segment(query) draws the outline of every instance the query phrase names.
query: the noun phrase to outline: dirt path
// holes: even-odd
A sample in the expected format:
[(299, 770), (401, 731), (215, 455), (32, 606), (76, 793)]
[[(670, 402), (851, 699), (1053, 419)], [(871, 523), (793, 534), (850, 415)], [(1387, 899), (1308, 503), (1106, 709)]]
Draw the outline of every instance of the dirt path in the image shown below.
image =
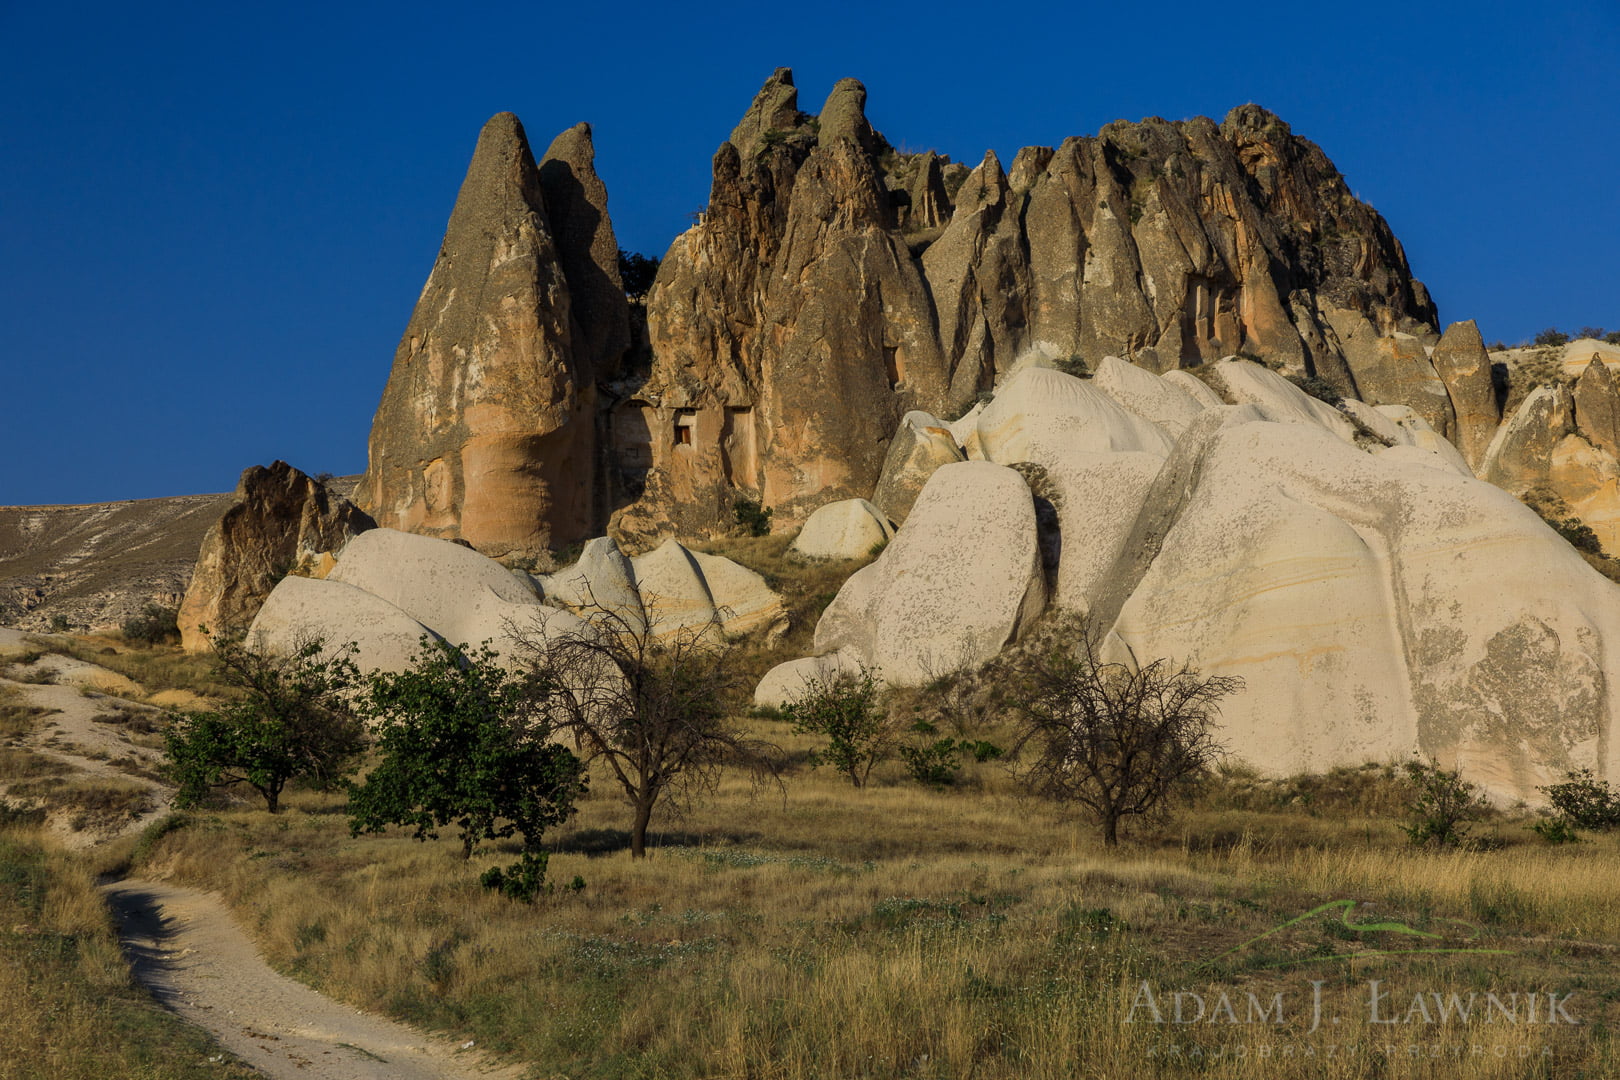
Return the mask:
[(118, 919), (135, 976), (163, 1003), (185, 1019), (208, 1030), (227, 1048), (268, 1077), (302, 1080), (424, 1080), (519, 1076), (519, 1067), (490, 1070), (473, 1049), (462, 1049), (404, 1026), (342, 1005), (270, 969), (216, 897), (157, 882), (125, 879), (104, 889)]

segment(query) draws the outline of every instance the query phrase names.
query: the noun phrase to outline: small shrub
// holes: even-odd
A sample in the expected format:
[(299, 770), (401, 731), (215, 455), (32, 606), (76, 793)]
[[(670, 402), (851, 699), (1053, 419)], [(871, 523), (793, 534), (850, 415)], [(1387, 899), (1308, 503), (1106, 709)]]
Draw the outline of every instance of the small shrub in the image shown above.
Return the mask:
[[(549, 856), (544, 852), (524, 852), (517, 863), (507, 868), (491, 867), (480, 876), (480, 883), (484, 888), (498, 892), (510, 899), (531, 904), (542, 892), (550, 893), (553, 887), (544, 881)], [(583, 889), (583, 880), (576, 876), (575, 881)]]
[(1579, 842), (1579, 835), (1566, 819), (1559, 817), (1534, 822), (1529, 828), (1550, 845), (1559, 845)]
[(1603, 338), (1604, 343), (1620, 345), (1620, 330), (1608, 332)]
[(1533, 340), (1533, 344), (1537, 346), (1563, 346), (1569, 342), (1569, 336), (1553, 327), (1549, 327), (1537, 334)]
[(1579, 339), (1583, 339), (1602, 340), (1605, 336), (1605, 330), (1601, 327), (1587, 326), (1579, 329), (1575, 336)]
[(1053, 360), (1052, 365), (1054, 369), (1077, 378), (1088, 379), (1092, 377), (1092, 373), (1084, 359), (1078, 356)]
[(65, 615), (59, 613), (51, 616), (48, 624), (50, 632), (55, 633), (66, 633), (71, 631), (72, 625)]
[(1316, 375), (1288, 375), (1288, 380), (1308, 395), (1336, 408), (1342, 405), (1344, 399), (1342, 394), (1332, 385)]
[[(943, 787), (953, 784), (961, 767), (957, 740), (947, 737), (931, 741), (924, 740), (921, 744), (903, 744), (898, 747), (898, 753), (912, 778), (919, 783), (930, 786)], [(918, 720), (913, 726), (913, 731), (926, 736), (937, 735), (938, 729), (926, 720)]]
[(129, 641), (136, 641), (148, 644), (157, 644), (178, 639), (180, 634), (177, 622), (177, 610), (148, 601), (140, 612), (125, 619), (121, 626), (122, 636)]
[(770, 520), (773, 512), (771, 508), (762, 506), (759, 501), (747, 499), (736, 499), (732, 507), (734, 520), (747, 536), (766, 536), (771, 532)]
[(1483, 816), (1488, 806), (1473, 783), (1463, 779), (1459, 771), (1443, 769), (1433, 760), (1408, 762), (1404, 765), (1411, 791), (1407, 812), (1408, 822), (1402, 827), (1411, 842), (1420, 845), (1432, 843), (1444, 847), (1458, 846), (1466, 840), (1467, 825)]
[(892, 725), (878, 701), (880, 690), (872, 670), (862, 668), (859, 676), (843, 674), (826, 681), (809, 681), (802, 695), (782, 710), (798, 734), (822, 735), (829, 740), (825, 747), (812, 751), (809, 757), (812, 768), (827, 764), (846, 776), (854, 787), (863, 787), (874, 765), (888, 755), (894, 743)]
[(1589, 769), (1568, 772), (1564, 783), (1539, 788), (1559, 816), (1572, 827), (1597, 831), (1608, 830), (1620, 824), (1620, 795), (1605, 781), (1595, 779)]

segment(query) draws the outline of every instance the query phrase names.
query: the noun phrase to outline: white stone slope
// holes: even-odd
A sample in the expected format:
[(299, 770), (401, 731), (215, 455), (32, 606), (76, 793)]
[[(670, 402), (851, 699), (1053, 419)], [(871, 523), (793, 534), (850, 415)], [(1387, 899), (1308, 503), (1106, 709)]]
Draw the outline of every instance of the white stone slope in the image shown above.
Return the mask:
[(916, 685), (954, 666), (980, 664), (1023, 631), (1044, 602), (1090, 614), (1110, 657), (1185, 661), (1207, 674), (1241, 675), (1247, 688), (1224, 704), (1221, 737), (1233, 754), (1273, 773), (1428, 755), (1458, 766), (1497, 798), (1537, 800), (1537, 788), (1580, 766), (1620, 779), (1619, 705), (1605, 673), (1620, 669), (1620, 592), (1515, 498), (1469, 475), (1457, 452), (1409, 409), (1348, 406), (1360, 425), (1261, 366), (1229, 358), (1215, 369), (1230, 405), (1183, 372), (1163, 378), (1105, 361), (1092, 381), (1031, 367), (1008, 379), (991, 402), (948, 428), (972, 462), (938, 466), (884, 556), (849, 579), (816, 628), (815, 656), (779, 665), (757, 687), (759, 704), (783, 704), (812, 680), (867, 666), (895, 685)]

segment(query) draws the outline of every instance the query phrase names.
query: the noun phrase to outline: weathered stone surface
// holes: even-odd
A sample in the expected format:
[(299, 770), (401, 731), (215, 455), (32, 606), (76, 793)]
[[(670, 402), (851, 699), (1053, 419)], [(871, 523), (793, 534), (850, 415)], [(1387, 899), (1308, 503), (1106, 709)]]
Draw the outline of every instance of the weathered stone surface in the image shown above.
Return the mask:
[(1414, 409), (1443, 437), (1451, 437), (1456, 425), (1455, 414), (1447, 388), (1429, 358), (1423, 341), (1411, 334), (1397, 334), (1377, 338), (1365, 349), (1355, 351), (1350, 359), (1359, 397), (1372, 405), (1406, 405)]
[(494, 640), (497, 651), (503, 651), (505, 621), (531, 615), (526, 609), (539, 607), (540, 600), (529, 583), (497, 563), (463, 545), (379, 527), (352, 540), (327, 580), (351, 585), (392, 604), (452, 644), (477, 647), (487, 640)]
[(956, 207), (946, 231), (924, 252), (922, 263), (934, 300), (944, 360), (951, 374), (950, 403), (957, 408), (971, 402), (979, 393), (990, 391), (1026, 345), (1027, 302), (1032, 290), (1014, 194), (995, 154), (989, 151), (958, 193)]
[(939, 466), (965, 459), (950, 429), (928, 413), (913, 411), (905, 414), (889, 446), (882, 471), (871, 501), (891, 522), (903, 523), (927, 480)]
[[(540, 176), (520, 122), (507, 112), (486, 123), (454, 209), (438, 258), (401, 342), (371, 431), (369, 468), (356, 499), (383, 526), (444, 538), (463, 538), (491, 556), (534, 554), (589, 535), (594, 515), (595, 389), (576, 352), (575, 325), (567, 275), (548, 221)], [(589, 252), (581, 252), (575, 264), (594, 263)], [(613, 332), (594, 338), (605, 350)]]
[(632, 634), (640, 634), (646, 630), (646, 620), (632, 564), (610, 537), (600, 537), (587, 542), (577, 563), (540, 580), (544, 600), (584, 613), (587, 618), (603, 612), (622, 623)]
[[(1459, 450), (1448, 440), (1439, 435), (1413, 408), (1399, 405), (1384, 405), (1373, 407), (1363, 406), (1386, 420), (1394, 429), (1394, 441), (1401, 446), (1407, 446), (1425, 452), (1430, 458), (1415, 458), (1427, 464), (1447, 469), (1472, 478), (1473, 472)], [(1353, 404), (1347, 399), (1346, 406)]]
[(793, 553), (809, 559), (852, 559), (866, 557), (875, 546), (889, 541), (894, 531), (881, 511), (868, 500), (852, 499), (829, 503), (813, 513), (788, 549)]
[(1160, 428), (1172, 437), (1179, 436), (1207, 406), (1180, 385), (1110, 355), (1100, 362), (1093, 373), (1092, 384), (1128, 411)]
[(1347, 442), (1354, 442), (1355, 431), (1352, 425), (1332, 407), (1306, 394), (1282, 376), (1258, 364), (1236, 358), (1228, 358), (1217, 365), (1216, 372), (1234, 404), (1255, 404), (1268, 419), (1276, 422), (1302, 424), (1326, 429)]
[(546, 214), (568, 287), (570, 302), (572, 351), (581, 383), (614, 378), (630, 343), (628, 303), (618, 267), (618, 245), (608, 212), (608, 190), (594, 169), (594, 147), (590, 125), (582, 122), (556, 136), (537, 166)]
[(780, 66), (766, 81), (743, 117), (733, 131), (729, 140), (739, 155), (750, 157), (761, 149), (761, 143), (769, 133), (785, 134), (796, 130), (809, 118), (797, 109), (797, 90), (794, 86), (791, 69)]
[(847, 660), (879, 669), (883, 680), (895, 685), (916, 685), (964, 666), (981, 664), (1018, 636), (1043, 609), (1047, 596), (1037, 541), (1034, 503), (1023, 479), (1013, 470), (985, 462), (964, 462), (943, 466), (929, 479), (906, 524), (877, 561), (850, 578), (818, 623), (815, 646), (818, 655), (844, 650)]
[(1197, 377), (1185, 371), (1170, 371), (1162, 376), (1165, 382), (1178, 388), (1186, 393), (1205, 409), (1219, 408), (1226, 404), (1216, 392), (1206, 383)]
[(928, 150), (921, 157), (915, 168), (915, 175), (908, 192), (908, 208), (904, 224), (908, 230), (922, 230), (944, 227), (949, 221), (953, 211), (953, 204), (945, 188), (940, 156)]
[(798, 700), (813, 684), (827, 684), (844, 675), (855, 677), (860, 673), (860, 663), (836, 652), (827, 655), (807, 657), (785, 662), (774, 667), (762, 678), (755, 691), (754, 704), (761, 707), (780, 708)]
[(329, 492), (324, 485), (284, 462), (277, 461), (268, 467), (253, 466), (241, 473), (235, 499), (205, 535), (178, 617), (184, 649), (194, 653), (209, 649), (208, 634), (246, 628), (277, 582), (286, 575), (322, 576), (352, 537), (373, 527), (371, 519), (348, 501)]
[(336, 581), (292, 576), (282, 580), (263, 603), (248, 631), (248, 641), (261, 650), (290, 655), (306, 641), (321, 638), (331, 650), (352, 643), (359, 647), (354, 659), (362, 671), (381, 670), (391, 672), (407, 671), (423, 637), (435, 637), (425, 626), (394, 605), (355, 586)]
[(1576, 431), (1574, 398), (1568, 387), (1561, 386), (1540, 386), (1528, 395), (1510, 420), (1504, 423), (1495, 436), (1479, 469), (1480, 477), (1509, 491), (1518, 492), (1546, 483), (1550, 476), (1553, 452), (1562, 440)]
[[(890, 198), (872, 154), (878, 138), (864, 118), (860, 85), (849, 79), (834, 87), (817, 132), (808, 123), (779, 138), (724, 145), (716, 155), (709, 207), (701, 223), (677, 239), (665, 257), (649, 300), (649, 334), (655, 356), (652, 373), (636, 393), (635, 440), (615, 432), (616, 445), (636, 442), (647, 464), (642, 499), (616, 514), (611, 531), (620, 539), (642, 547), (670, 534), (714, 534), (729, 528), (732, 493), (762, 500), (783, 524), (796, 524), (828, 498), (867, 497), (880, 474), (888, 438), (907, 409), (938, 409), (947, 387), (928, 290), (895, 225)], [(784, 81), (780, 72), (761, 97), (776, 101)]]
[(786, 630), (786, 613), (779, 596), (773, 592), (759, 575), (725, 558), (691, 550), (672, 539), (652, 551), (631, 559), (642, 604), (654, 636), (663, 637), (713, 626), (730, 636), (765, 628), (770, 637)]
[(1165, 459), (1159, 454), (1137, 451), (1115, 452), (1077, 452), (1044, 463), (1046, 497), (1052, 504), (1059, 522), (1061, 539), (1054, 583), (1056, 605), (1081, 613), (1088, 613), (1123, 550)]
[(1309, 425), (1232, 422), (1207, 433), (1158, 552), (1137, 579), (1113, 629), (1135, 656), (1185, 659), (1204, 673), (1241, 675), (1248, 688), (1222, 706), (1222, 736), (1236, 754), (1266, 770), (1283, 772), (1423, 753), (1457, 765), (1500, 798), (1535, 798), (1535, 789), (1574, 767), (1616, 768), (1609, 740), (1618, 711), (1604, 672), (1612, 669), (1620, 639), (1620, 595), (1528, 510), (1501, 491), (1452, 472), (1365, 455)]
[(1160, 427), (1126, 410), (1089, 382), (1046, 368), (1026, 367), (1004, 385), (978, 417), (977, 428), (980, 448), (985, 460), (1007, 465), (1028, 461), (1049, 467), (1077, 452), (1145, 452), (1162, 458), (1169, 453), (1174, 442)]
[(1491, 361), (1475, 322), (1468, 320), (1450, 324), (1433, 352), (1431, 360), (1449, 395), (1456, 415), (1455, 442), (1471, 468), (1478, 469), (1502, 418), (1493, 384)]
[(787, 630), (788, 617), (780, 596), (773, 591), (761, 575), (729, 559), (702, 552), (692, 552), (721, 621), (721, 630), (730, 637), (762, 630), (767, 640), (774, 640)]
[(1594, 357), (1581, 374), (1574, 387), (1575, 419), (1578, 430), (1595, 446), (1614, 456), (1620, 456), (1620, 390), (1613, 376), (1601, 359)]

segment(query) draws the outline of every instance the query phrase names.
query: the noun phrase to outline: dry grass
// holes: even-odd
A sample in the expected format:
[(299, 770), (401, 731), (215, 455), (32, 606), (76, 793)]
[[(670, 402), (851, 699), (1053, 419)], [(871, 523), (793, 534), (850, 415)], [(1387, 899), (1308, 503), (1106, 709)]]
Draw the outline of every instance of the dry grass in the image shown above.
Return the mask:
[(175, 645), (130, 643), (117, 636), (98, 635), (59, 635), (49, 639), (31, 639), (35, 644), (118, 673), (141, 685), (148, 698), (178, 691), (209, 698), (227, 697), (231, 692), (218, 681), (212, 658), (207, 655), (188, 654)]
[(247, 1078), (255, 1074), (233, 1061), (208, 1061), (222, 1052), (211, 1041), (156, 1005), (148, 996), (133, 987), (106, 909), (85, 866), (51, 847), (42, 835), (30, 832), (0, 833), (0, 1017), (0, 1078), (52, 1078), (56, 1080), (104, 1080), (109, 1077), (177, 1078)]
[[(739, 778), (665, 830), (647, 861), (627, 858), (624, 807), (601, 794), (586, 800), (576, 821), (553, 838), (550, 881), (586, 880), (583, 892), (559, 891), (530, 909), (480, 890), (476, 873), (509, 851), (461, 863), (452, 838), (423, 846), (401, 836), (349, 839), (338, 797), (301, 792), (281, 817), (253, 811), (198, 816), (165, 826), (130, 856), (143, 870), (224, 892), (274, 963), (333, 994), (540, 1064), (540, 1075), (670, 1077), (1035, 1077), (1197, 1075), (1232, 1077), (1490, 1077), (1611, 1075), (1619, 1065), (1606, 1032), (1620, 1016), (1612, 969), (1620, 934), (1614, 837), (1566, 848), (1544, 847), (1513, 819), (1497, 821), (1498, 850), (1442, 854), (1411, 849), (1390, 819), (1354, 809), (1382, 806), (1381, 767), (1263, 786), (1232, 777), (1199, 808), (1111, 853), (1059, 807), (1015, 796), (993, 766), (974, 766), (963, 789), (935, 793), (905, 784), (892, 767), (859, 792), (827, 772), (796, 772), (784, 793), (759, 797)], [(1395, 1030), (1369, 1024), (1361, 1003), (1369, 979), (1412, 993), (1566, 992), (1583, 1026), (1449, 1024)], [(1296, 1009), (1282, 1025), (1159, 1025), (1125, 1022), (1143, 979), (1167, 992), (1285, 994)], [(1206, 967), (1207, 961), (1331, 899), (1358, 900), (1355, 919), (1397, 920), (1460, 946), (1504, 952), (1376, 957), (1408, 940), (1318, 917)], [(1310, 979), (1345, 1017), (1332, 1034), (1308, 1031)], [(759, 733), (794, 748), (780, 724)], [(1364, 1049), (1327, 1058), (1354, 1039)]]

